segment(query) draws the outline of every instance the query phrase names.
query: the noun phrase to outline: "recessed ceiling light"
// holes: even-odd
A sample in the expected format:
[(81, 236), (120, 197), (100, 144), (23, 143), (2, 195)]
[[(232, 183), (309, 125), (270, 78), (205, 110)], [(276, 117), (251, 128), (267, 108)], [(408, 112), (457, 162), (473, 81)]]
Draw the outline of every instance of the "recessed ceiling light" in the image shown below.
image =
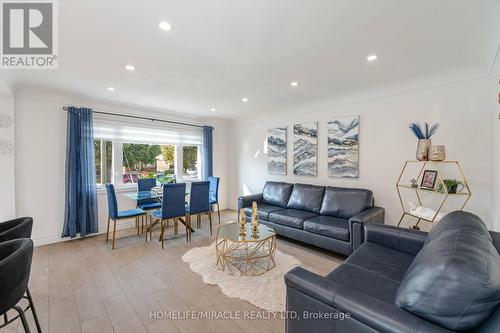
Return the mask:
[(372, 62), (376, 60), (377, 60), (378, 56), (379, 55), (374, 54), (370, 54), (372, 55), (367, 56), (366, 60), (370, 62)]
[(169, 22), (165, 21), (161, 21), (159, 24), (159, 28), (164, 31), (170, 31), (172, 30), (172, 26)]
[(296, 87), (300, 84), (298, 82), (294, 81), (293, 80), (290, 84), (290, 86), (295, 87)]
[(216, 108), (211, 108), (210, 111), (215, 112), (216, 110)]
[(242, 100), (242, 102), (248, 102), (248, 98), (244, 97), (240, 100)]
[(135, 69), (136, 68), (132, 65), (127, 65), (126, 64), (125, 69), (129, 71), (134, 71)]
[(113, 87), (108, 87), (107, 90), (110, 91), (114, 92), (115, 90), (115, 88)]

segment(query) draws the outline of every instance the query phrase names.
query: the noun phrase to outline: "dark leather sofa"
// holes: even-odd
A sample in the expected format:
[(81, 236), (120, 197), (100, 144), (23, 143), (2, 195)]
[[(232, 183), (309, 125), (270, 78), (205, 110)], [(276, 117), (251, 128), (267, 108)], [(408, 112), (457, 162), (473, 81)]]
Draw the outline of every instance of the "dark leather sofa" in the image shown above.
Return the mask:
[(463, 212), (453, 212), (446, 216), (428, 233), (383, 225), (367, 225), (365, 231), (365, 242), (341, 265), (324, 277), (298, 267), (291, 270), (285, 276), (287, 291), (287, 310), (296, 315), (290, 315), (286, 322), (286, 332), (371, 332), (397, 333), (424, 332), (462, 332), (485, 333), (500, 332), (500, 233), (488, 231), (483, 222), (474, 214)]
[(267, 181), (262, 193), (246, 196), (241, 196), (238, 201), (238, 211), (243, 207), (247, 221), (251, 220), (252, 208), (252, 203), (257, 201), (259, 219), (262, 223), (273, 227), (276, 234), (349, 256), (363, 241), (363, 224), (374, 223), (383, 224), (385, 212), (383, 208), (373, 206), (374, 201), (372, 192), (365, 189), (341, 188)]

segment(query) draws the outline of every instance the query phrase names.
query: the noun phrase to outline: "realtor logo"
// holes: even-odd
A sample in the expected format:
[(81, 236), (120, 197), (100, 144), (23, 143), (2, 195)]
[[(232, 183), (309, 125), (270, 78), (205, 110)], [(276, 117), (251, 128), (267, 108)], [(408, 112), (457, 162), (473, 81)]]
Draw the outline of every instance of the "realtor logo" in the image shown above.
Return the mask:
[(1, 3), (2, 30), (1, 69), (52, 69), (57, 68), (57, 35), (56, 26), (57, 21), (56, 12), (56, 5), (53, 0), (32, 1), (28, 2), (24, 1), (2, 0)]

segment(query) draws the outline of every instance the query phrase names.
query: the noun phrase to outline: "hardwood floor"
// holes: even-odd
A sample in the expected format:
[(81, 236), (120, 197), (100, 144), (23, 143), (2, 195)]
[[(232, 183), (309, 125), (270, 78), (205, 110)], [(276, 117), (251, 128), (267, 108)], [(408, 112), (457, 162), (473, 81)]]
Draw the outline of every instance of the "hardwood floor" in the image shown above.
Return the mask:
[[(255, 311), (260, 310), (247, 302), (223, 295), (217, 287), (204, 284), (201, 277), (190, 271), (188, 265), (180, 258), (191, 247), (206, 246), (215, 240), (217, 223), (214, 224), (214, 236), (210, 236), (208, 220), (204, 218), (201, 229), (195, 231), (190, 244), (185, 241), (184, 227), (179, 225), (179, 235), (173, 235), (172, 225), (166, 233), (165, 250), (161, 251), (161, 245), (158, 241), (159, 227), (153, 235), (153, 241), (146, 243), (143, 237), (137, 236), (135, 228), (117, 232), (116, 250), (111, 250), (111, 244), (105, 243), (105, 234), (35, 248), (30, 281), (30, 288), (41, 323), (44, 332), (58, 333), (79, 332), (99, 333), (114, 332), (200, 332), (208, 333), (232, 332), (284, 332), (284, 320), (276, 318), (208, 320), (151, 318), (151, 311)], [(278, 249), (299, 259), (305, 266), (323, 276), (343, 261), (344, 257), (278, 237)], [(0, 330), (0, 333), (23, 332), (22, 324), (19, 320)], [(222, 211), (221, 222), (234, 220), (236, 211)], [(31, 313), (26, 313), (33, 333), (36, 329)]]

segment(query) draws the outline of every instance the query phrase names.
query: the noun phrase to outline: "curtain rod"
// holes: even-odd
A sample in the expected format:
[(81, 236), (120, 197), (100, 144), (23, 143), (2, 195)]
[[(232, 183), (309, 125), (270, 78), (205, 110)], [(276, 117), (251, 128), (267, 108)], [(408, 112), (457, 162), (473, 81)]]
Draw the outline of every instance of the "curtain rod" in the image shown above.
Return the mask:
[[(110, 112), (93, 110), (92, 108), (92, 112), (98, 114), (103, 114), (107, 115), (123, 117), (137, 119), (145, 120), (149, 120), (153, 122), (160, 122), (174, 124), (186, 126), (202, 128), (204, 127), (203, 125), (199, 125), (193, 124), (174, 121), (165, 120), (153, 118), (138, 116), (129, 115)], [(65, 111), (69, 110), (68, 109), (68, 106), (64, 106), (61, 108)]]

